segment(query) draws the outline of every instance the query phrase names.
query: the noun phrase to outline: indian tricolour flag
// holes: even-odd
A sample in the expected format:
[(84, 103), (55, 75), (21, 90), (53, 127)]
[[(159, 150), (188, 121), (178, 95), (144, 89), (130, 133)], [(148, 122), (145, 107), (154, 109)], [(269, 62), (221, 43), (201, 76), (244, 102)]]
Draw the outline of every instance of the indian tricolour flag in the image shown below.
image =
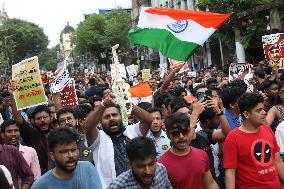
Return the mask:
[(130, 99), (133, 104), (137, 105), (141, 102), (147, 102), (151, 103), (152, 99), (152, 97), (151, 88), (148, 82), (143, 82), (145, 83), (139, 83), (139, 84), (132, 87), (127, 91), (130, 92), (131, 96), (131, 99)]
[(141, 10), (139, 20), (137, 27), (129, 32), (129, 39), (132, 44), (137, 44), (144, 45), (157, 50), (161, 52), (165, 57), (177, 60), (185, 61), (218, 29), (222, 24), (225, 21), (232, 15), (230, 14), (223, 14), (208, 12), (161, 8), (153, 8), (143, 7)]

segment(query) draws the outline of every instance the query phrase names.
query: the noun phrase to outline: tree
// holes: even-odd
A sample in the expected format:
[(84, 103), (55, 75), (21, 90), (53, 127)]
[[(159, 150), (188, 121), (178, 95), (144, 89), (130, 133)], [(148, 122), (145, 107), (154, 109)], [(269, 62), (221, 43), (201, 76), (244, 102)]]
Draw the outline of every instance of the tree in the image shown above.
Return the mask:
[(43, 51), (38, 55), (40, 68), (44, 70), (53, 71), (57, 70), (56, 69), (57, 63), (57, 52), (61, 51), (60, 50), (60, 46), (58, 43), (57, 45), (51, 48), (48, 48), (44, 51)]
[(268, 22), (265, 16), (267, 14), (264, 12), (257, 12), (253, 14), (250, 10), (254, 9), (255, 7), (269, 5), (273, 0), (214, 0), (199, 0), (198, 5), (200, 9), (204, 10), (208, 9), (213, 12), (224, 13), (234, 13), (230, 19), (216, 34), (222, 36), (223, 42), (231, 41), (231, 44), (225, 44), (228, 46), (232, 46), (233, 39), (235, 39), (236, 49), (238, 58), (244, 61), (244, 57), (239, 56), (244, 52), (241, 47), (247, 48), (252, 47), (261, 47), (261, 36), (268, 33), (266, 29)]
[(113, 9), (110, 13), (102, 15), (100, 14), (95, 14), (95, 13), (91, 15), (85, 20), (79, 24), (72, 37), (72, 42), (75, 46), (75, 51), (77, 55), (92, 54), (90, 55), (99, 58), (101, 57), (101, 53), (105, 53), (110, 51), (111, 46), (118, 44), (120, 45), (120, 50), (126, 52), (129, 48), (129, 43), (127, 37), (128, 32), (130, 28), (130, 18), (129, 14), (125, 12), (121, 9)]
[(5, 56), (9, 63), (16, 63), (26, 58), (37, 55), (43, 51), (47, 49), (48, 42), (48, 37), (44, 33), (43, 29), (37, 25), (33, 23), (26, 21), (18, 19), (10, 19), (4, 22), (2, 31), (0, 34), (1, 42), (2, 40), (1, 46)]

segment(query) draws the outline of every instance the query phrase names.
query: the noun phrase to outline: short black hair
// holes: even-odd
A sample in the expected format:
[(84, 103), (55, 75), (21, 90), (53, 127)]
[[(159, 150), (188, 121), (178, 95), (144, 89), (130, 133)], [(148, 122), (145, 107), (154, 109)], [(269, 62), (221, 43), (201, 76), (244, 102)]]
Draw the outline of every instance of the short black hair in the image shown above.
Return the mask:
[(178, 111), (178, 110), (182, 108), (186, 108), (190, 109), (190, 105), (189, 107), (186, 103), (181, 102), (181, 103), (176, 104), (171, 110), (172, 113), (174, 113)]
[(161, 105), (165, 105), (167, 107), (170, 103), (172, 99), (172, 96), (166, 93), (164, 94), (156, 93), (158, 94), (154, 95), (154, 103), (155, 107), (160, 108), (163, 106)]
[(246, 83), (242, 80), (238, 79), (234, 80), (229, 83), (229, 86), (234, 87), (238, 87), (242, 88), (246, 91), (247, 91), (247, 87), (248, 87)]
[(153, 107), (150, 108), (146, 110), (148, 111), (146, 112), (150, 113), (159, 112), (162, 118), (162, 113), (160, 109)]
[(137, 137), (128, 142), (128, 143), (126, 146), (126, 151), (128, 158), (130, 161), (137, 160), (144, 160), (149, 157), (156, 157), (157, 154), (154, 142), (153, 141), (153, 140), (147, 137)]
[(152, 107), (152, 104), (148, 102), (140, 102), (137, 106), (142, 109), (146, 111), (148, 111), (146, 110)]
[(76, 143), (78, 140), (79, 136), (77, 132), (75, 130), (68, 127), (60, 127), (62, 128), (58, 128), (51, 131), (50, 132), (47, 138), (48, 140), (48, 144), (49, 150), (53, 150), (56, 145), (61, 144), (69, 144), (75, 141)]
[(51, 112), (49, 108), (47, 107), (49, 106), (44, 105), (40, 105), (36, 107), (30, 116), (30, 117), (34, 119), (36, 114), (40, 112), (45, 112), (49, 114), (49, 116), (51, 116)]
[(1, 126), (1, 132), (4, 133), (6, 128), (11, 125), (16, 124), (19, 128), (19, 126), (16, 121), (12, 119), (9, 119), (5, 121), (1, 124), (0, 128)]
[(258, 93), (254, 93), (256, 92), (252, 93), (245, 93), (241, 95), (237, 102), (242, 116), (244, 118), (243, 114), (245, 111), (249, 111), (248, 112), (254, 108), (260, 103), (262, 103), (264, 102), (264, 98)]
[(221, 97), (223, 104), (225, 108), (229, 109), (231, 103), (232, 104), (233, 104), (237, 102), (237, 99), (246, 91), (242, 88), (238, 87), (226, 87), (221, 90)]
[(262, 79), (265, 79), (265, 71), (264, 70), (260, 68), (256, 68), (254, 71), (254, 75), (257, 76)]
[(206, 120), (209, 120), (207, 119), (211, 120), (217, 115), (215, 111), (211, 108), (206, 108), (199, 116), (199, 120), (201, 124), (207, 123), (206, 122)]
[(73, 114), (74, 118), (75, 116), (74, 110), (66, 107), (64, 107), (60, 109), (57, 113), (57, 114), (58, 119), (62, 114), (69, 113)]
[(266, 90), (274, 84), (278, 85), (279, 86), (277, 81), (273, 80), (269, 80), (267, 81), (263, 81), (265, 82), (261, 83), (260, 88), (262, 91), (265, 90)]
[(96, 83), (97, 83), (95, 78), (90, 78), (89, 80), (89, 84), (92, 86), (96, 85)]
[(74, 109), (75, 117), (80, 120), (81, 119), (83, 119), (87, 117), (87, 116), (93, 109), (89, 106), (85, 104), (83, 104), (76, 106)]
[(183, 113), (178, 112), (171, 114), (170, 115), (166, 117), (165, 122), (164, 121), (167, 131), (174, 129), (179, 128), (182, 126), (188, 126), (189, 128), (190, 124), (190, 121), (188, 115)]
[(186, 102), (183, 97), (178, 97), (176, 98), (175, 98), (172, 100), (170, 105), (171, 109), (175, 109), (173, 108), (179, 104), (183, 103), (186, 104)]
[(215, 79), (217, 78), (211, 77), (207, 79), (206, 82), (206, 88), (208, 88), (210, 84), (214, 83), (218, 84), (218, 81)]

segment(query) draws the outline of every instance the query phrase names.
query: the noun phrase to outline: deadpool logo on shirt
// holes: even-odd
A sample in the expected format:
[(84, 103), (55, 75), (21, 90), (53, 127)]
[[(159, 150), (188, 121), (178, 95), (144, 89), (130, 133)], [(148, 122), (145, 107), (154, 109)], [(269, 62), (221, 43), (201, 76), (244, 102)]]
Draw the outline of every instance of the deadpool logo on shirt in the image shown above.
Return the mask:
[(255, 141), (254, 142), (251, 147), (251, 153), (253, 161), (258, 165), (264, 166), (268, 166), (272, 161), (272, 146), (266, 140), (260, 139)]

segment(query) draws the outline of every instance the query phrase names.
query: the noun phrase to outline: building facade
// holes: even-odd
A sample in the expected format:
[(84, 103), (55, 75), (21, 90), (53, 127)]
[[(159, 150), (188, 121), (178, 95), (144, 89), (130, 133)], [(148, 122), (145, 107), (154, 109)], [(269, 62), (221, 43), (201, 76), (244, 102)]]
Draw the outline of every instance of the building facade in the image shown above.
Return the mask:
[(62, 31), (60, 37), (60, 51), (62, 52), (60, 52), (62, 59), (64, 59), (71, 54), (73, 50), (73, 46), (71, 42), (71, 36), (74, 31), (74, 28), (68, 24), (70, 23), (68, 21), (67, 24)]

